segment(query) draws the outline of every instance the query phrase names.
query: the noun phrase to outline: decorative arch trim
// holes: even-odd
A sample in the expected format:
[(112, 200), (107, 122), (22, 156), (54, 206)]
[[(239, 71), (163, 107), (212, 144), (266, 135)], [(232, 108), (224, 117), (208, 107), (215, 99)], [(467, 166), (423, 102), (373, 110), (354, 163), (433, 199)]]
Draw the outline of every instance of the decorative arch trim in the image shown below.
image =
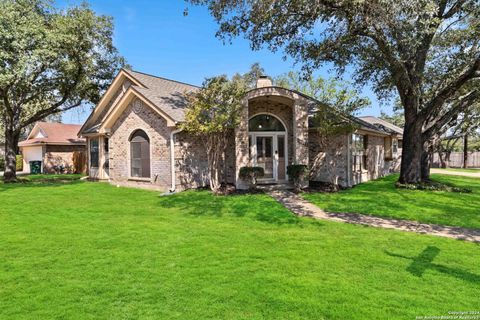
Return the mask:
[(281, 119), (281, 118), (274, 114), (269, 112), (259, 112), (249, 117), (248, 122), (248, 131), (251, 132), (262, 132), (260, 131), (251, 131), (250, 128), (250, 121), (254, 118), (258, 116), (265, 115), (271, 116), (272, 117), (279, 121), (282, 125), (284, 130), (282, 131), (276, 131), (279, 132), (283, 132), (287, 133), (288, 129), (288, 128), (284, 120)]

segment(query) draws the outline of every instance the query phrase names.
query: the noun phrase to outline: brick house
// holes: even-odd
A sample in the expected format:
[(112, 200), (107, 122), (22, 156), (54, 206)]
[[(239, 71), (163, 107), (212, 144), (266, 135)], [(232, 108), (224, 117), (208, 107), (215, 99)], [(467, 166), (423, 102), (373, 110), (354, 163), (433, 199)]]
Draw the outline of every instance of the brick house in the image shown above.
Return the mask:
[[(166, 191), (182, 190), (208, 185), (206, 150), (199, 139), (181, 130), (179, 125), (184, 119), (186, 104), (185, 94), (199, 89), (195, 86), (130, 70), (121, 70), (80, 130), (79, 135), (87, 139), (88, 155), (88, 173), (90, 177), (107, 180), (114, 184), (153, 188)], [(224, 163), (228, 182), (245, 189), (245, 184), (238, 176), (239, 169), (244, 166), (262, 166), (265, 170), (265, 176), (258, 182), (273, 184), (287, 183), (286, 167), (290, 164), (305, 164), (310, 167), (310, 181), (330, 182), (350, 186), (379, 177), (391, 172), (398, 157), (397, 134), (358, 118), (348, 118), (359, 128), (353, 133), (332, 136), (322, 148), (319, 143), (317, 130), (309, 124), (310, 111), (319, 101), (292, 90), (274, 86), (266, 76), (257, 80), (257, 88), (249, 91), (244, 98), (240, 124), (231, 134)]]
[(78, 137), (78, 133), (81, 127), (80, 125), (56, 123), (37, 122), (28, 135), (26, 140), (19, 142), (18, 146), (23, 157), (23, 171), (30, 174), (30, 161), (41, 161), (41, 173), (83, 173), (86, 169), (86, 139)]

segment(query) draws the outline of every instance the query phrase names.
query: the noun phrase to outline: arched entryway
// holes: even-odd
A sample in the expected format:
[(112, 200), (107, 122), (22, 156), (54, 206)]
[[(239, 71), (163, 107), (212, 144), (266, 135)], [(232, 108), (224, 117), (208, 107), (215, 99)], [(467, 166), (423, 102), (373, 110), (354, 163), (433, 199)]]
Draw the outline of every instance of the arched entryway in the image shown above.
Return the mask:
[(264, 168), (265, 174), (263, 178), (258, 182), (268, 183), (285, 182), (287, 179), (286, 170), (288, 154), (287, 131), (285, 124), (280, 119), (269, 113), (262, 113), (252, 116), (249, 120), (248, 130), (249, 132), (249, 146), (250, 156), (254, 166), (258, 166)]

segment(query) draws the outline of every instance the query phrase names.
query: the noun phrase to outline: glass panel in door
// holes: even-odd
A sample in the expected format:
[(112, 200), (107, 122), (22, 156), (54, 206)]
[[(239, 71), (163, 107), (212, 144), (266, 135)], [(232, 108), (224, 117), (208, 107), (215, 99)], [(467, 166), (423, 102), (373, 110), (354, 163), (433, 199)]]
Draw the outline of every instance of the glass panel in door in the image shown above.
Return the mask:
[(278, 180), (285, 180), (286, 178), (286, 167), (285, 146), (285, 136), (279, 135), (277, 137), (277, 145), (278, 151), (277, 149), (278, 163), (277, 167), (278, 173)]
[(264, 168), (265, 176), (262, 178), (267, 179), (273, 179), (273, 137), (269, 136), (256, 136), (257, 158), (257, 166)]

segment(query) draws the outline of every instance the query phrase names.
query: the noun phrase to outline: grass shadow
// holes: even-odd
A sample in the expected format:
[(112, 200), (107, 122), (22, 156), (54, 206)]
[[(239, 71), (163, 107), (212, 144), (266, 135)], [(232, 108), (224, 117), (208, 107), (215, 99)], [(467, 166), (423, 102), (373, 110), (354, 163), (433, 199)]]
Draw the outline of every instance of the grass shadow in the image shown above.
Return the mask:
[(428, 246), (417, 256), (411, 257), (393, 253), (385, 250), (385, 253), (390, 256), (393, 257), (411, 260), (411, 264), (405, 270), (417, 277), (422, 277), (424, 273), (428, 270), (432, 270), (466, 281), (478, 284), (480, 281), (480, 275), (475, 274), (470, 272), (455, 268), (448, 267), (440, 264), (433, 263), (433, 261), (440, 252), (441, 251), (438, 247), (434, 246)]
[(259, 194), (248, 194), (221, 196), (215, 196), (210, 191), (187, 191), (172, 195), (160, 197), (159, 202), (160, 206), (167, 208), (176, 208), (189, 215), (198, 217), (207, 216), (220, 218), (226, 216), (231, 216), (239, 218), (249, 218), (258, 221), (278, 225), (302, 225), (302, 220), (284, 208), (267, 195)]

